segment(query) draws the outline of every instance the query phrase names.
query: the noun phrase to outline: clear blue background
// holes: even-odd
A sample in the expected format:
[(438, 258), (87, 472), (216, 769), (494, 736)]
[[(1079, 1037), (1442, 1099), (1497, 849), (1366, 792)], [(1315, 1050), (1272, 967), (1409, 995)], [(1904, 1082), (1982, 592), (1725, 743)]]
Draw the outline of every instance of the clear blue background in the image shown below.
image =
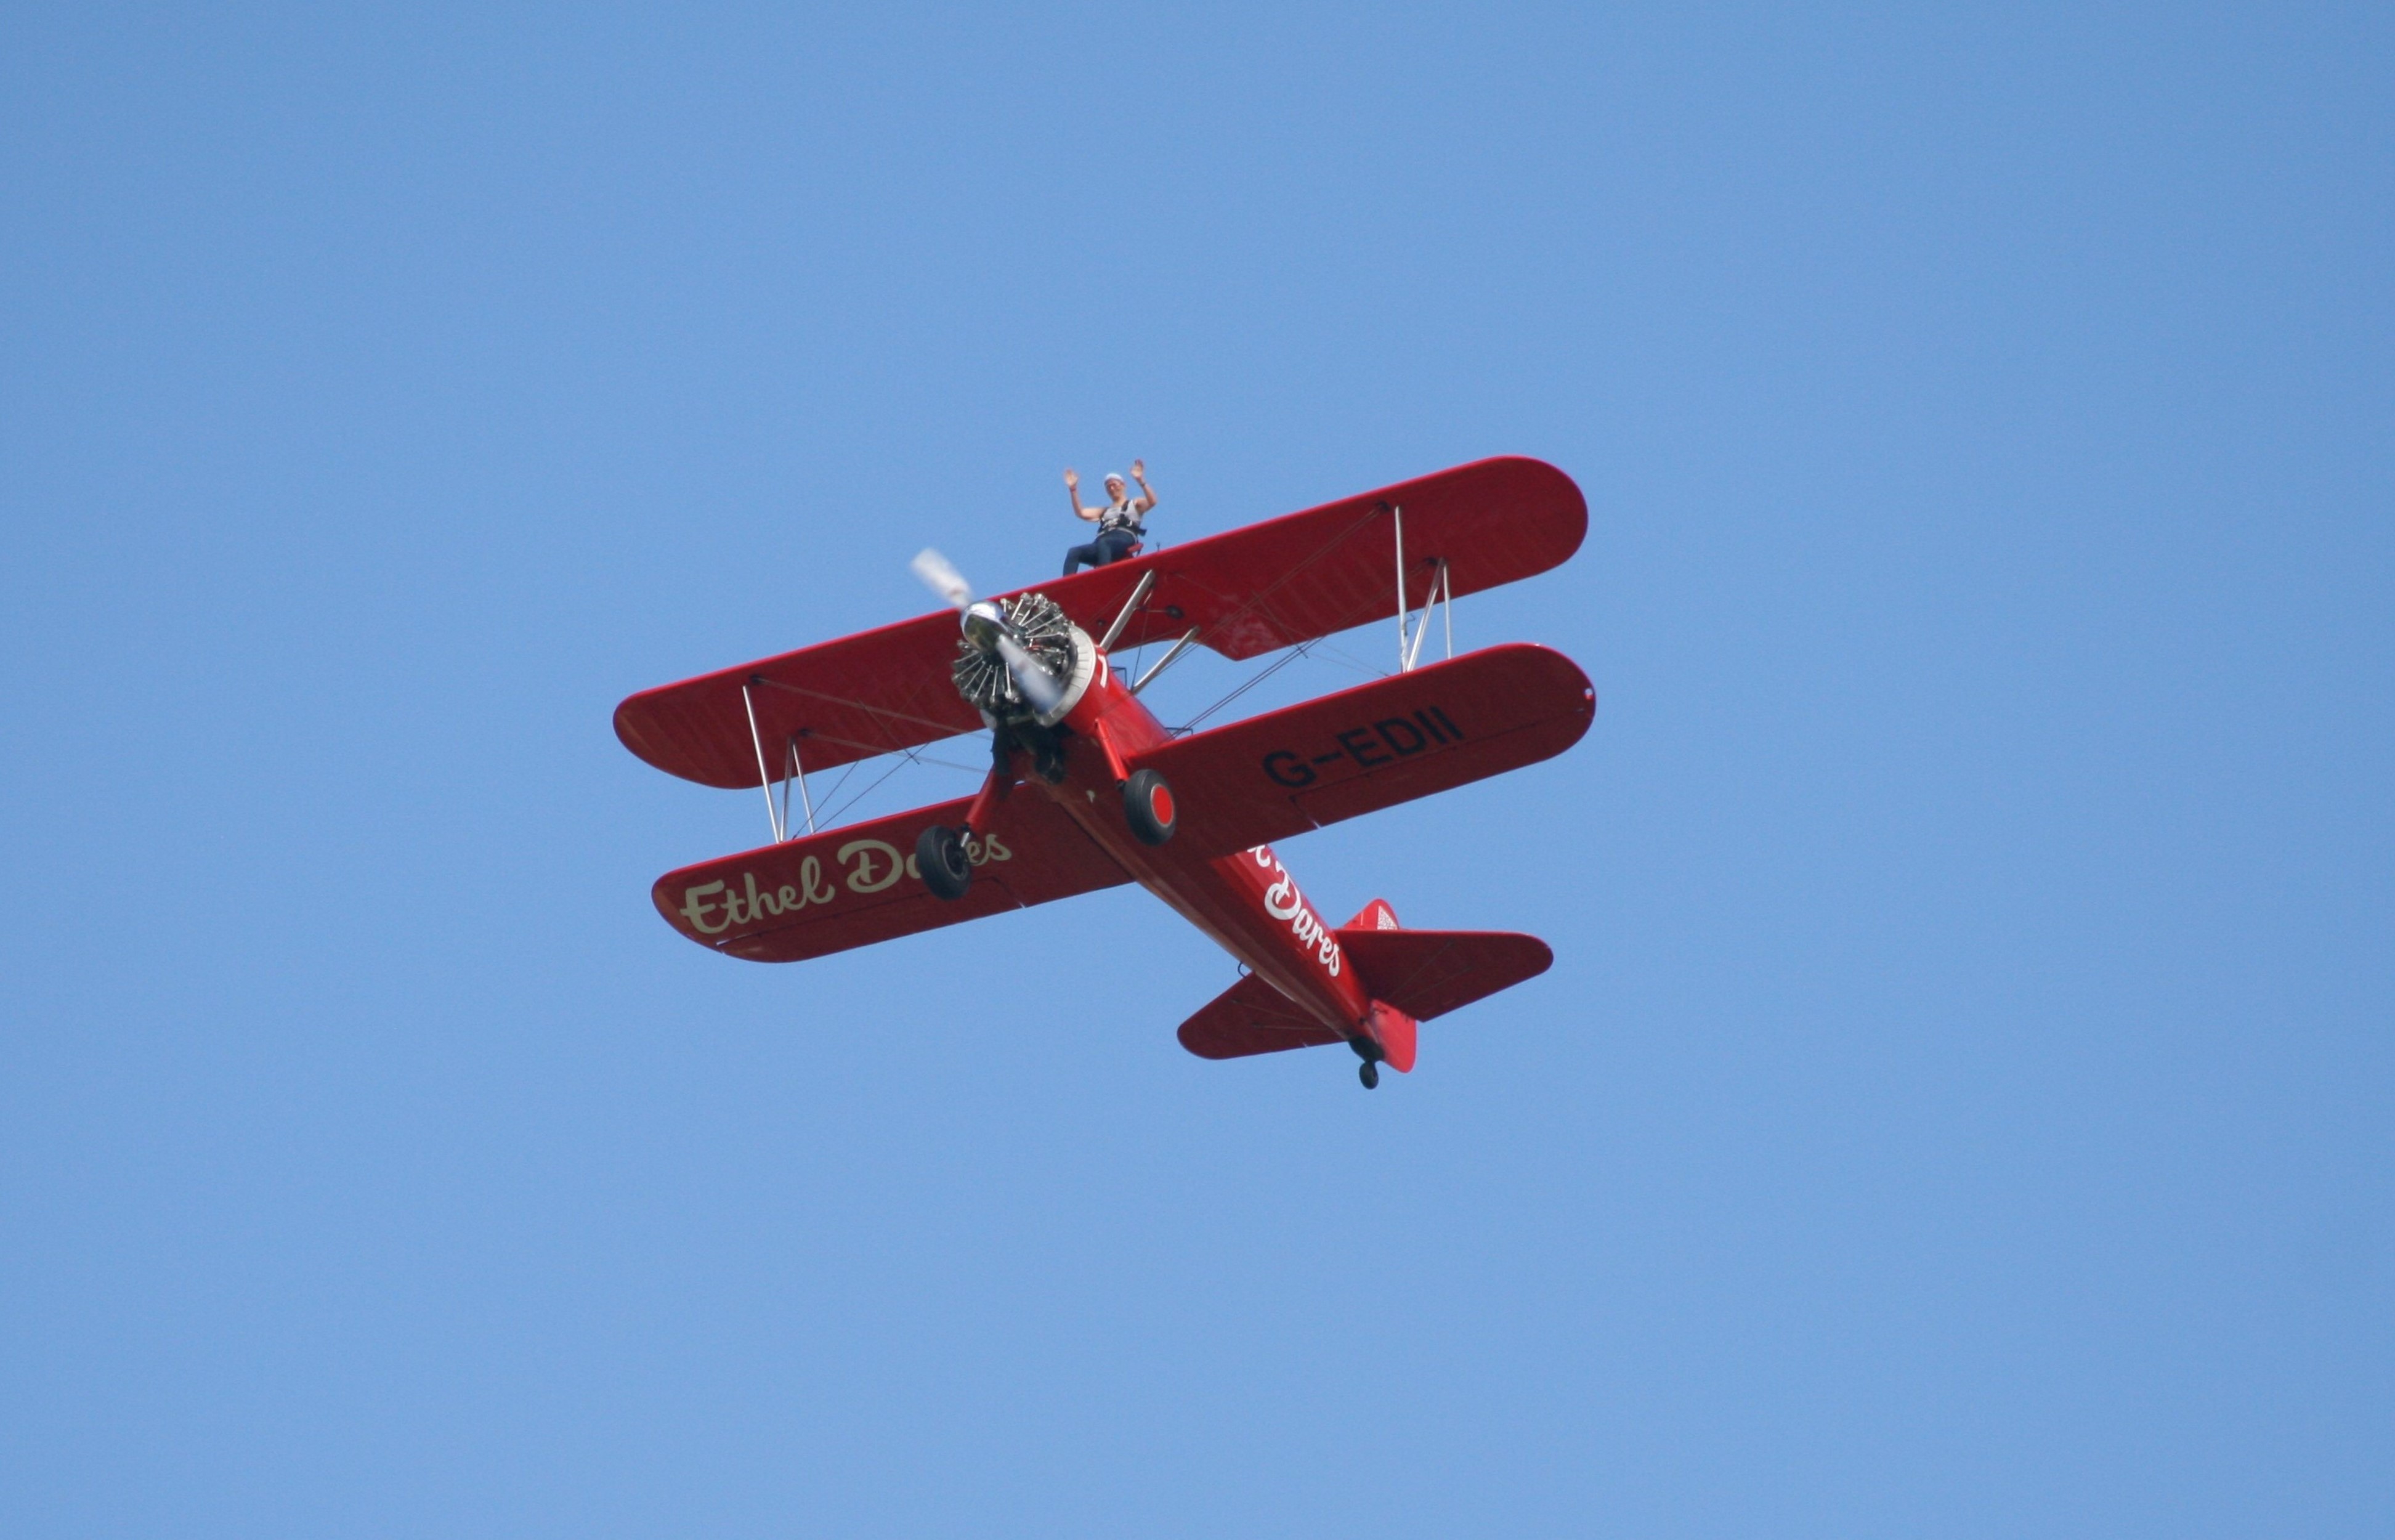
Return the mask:
[[(2395, 24), (2385, 7), (1504, 9), (602, 10), (12, 8), (0, 49), (0, 498), (5, 498), (0, 1071), (0, 1530), (9, 1534), (2367, 1534), (2395, 1525), (2395, 520), (2389, 520)], [(792, 969), (735, 965), (675, 938), (646, 903), (655, 874), (761, 838), (760, 799), (672, 782), (618, 748), (608, 712), (629, 691), (923, 610), (905, 559), (932, 542), (992, 588), (1041, 578), (1075, 533), (1056, 477), (1146, 457), (1176, 540), (1501, 451), (1553, 459), (1588, 491), (1592, 535), (1566, 569), (1459, 606), (1459, 641), (1556, 644), (1598, 682), (1596, 727), (1564, 759), (1286, 847), (1325, 911), (1386, 895), (1413, 924), (1531, 929), (1555, 946), (1551, 975), (1427, 1029), (1420, 1070), (1365, 1095), (1341, 1053), (1207, 1065), (1171, 1038), (1233, 965), (1139, 892), (1123, 890)], [(1335, 688), (1354, 672), (1311, 658), (1249, 699)], [(1189, 712), (1236, 675), (1210, 664), (1158, 692)], [(1379, 630), (1338, 645), (1385, 668)]]

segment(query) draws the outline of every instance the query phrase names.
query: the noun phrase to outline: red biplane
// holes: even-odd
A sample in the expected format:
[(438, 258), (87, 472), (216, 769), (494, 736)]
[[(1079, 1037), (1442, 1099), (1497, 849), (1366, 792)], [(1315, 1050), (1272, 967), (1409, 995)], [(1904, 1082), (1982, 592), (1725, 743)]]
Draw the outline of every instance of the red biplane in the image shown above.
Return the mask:
[[(1585, 536), (1586, 502), (1568, 475), (1536, 459), (1491, 458), (977, 603), (935, 552), (918, 558), (918, 571), (962, 614), (934, 614), (630, 696), (614, 714), (620, 741), (653, 766), (707, 786), (763, 786), (775, 838), (768, 846), (668, 872), (652, 888), (658, 913), (691, 940), (738, 959), (793, 962), (1133, 881), (1230, 951), (1248, 974), (1178, 1029), (1191, 1053), (1216, 1059), (1345, 1042), (1360, 1058), (1363, 1084), (1377, 1086), (1379, 1064), (1411, 1069), (1419, 1024), (1545, 971), (1553, 953), (1536, 937), (1510, 933), (1406, 930), (1383, 899), (1333, 928), (1307, 902), (1269, 842), (1547, 759), (1577, 742), (1594, 719), (1594, 690), (1570, 659), (1542, 646), (1508, 644), (1416, 666), (1437, 604), (1548, 570), (1570, 557)], [(1177, 737), (1141, 703), (1141, 692), (1192, 644), (1240, 660), (1394, 617), (1400, 669), (1381, 680), (1230, 724)], [(993, 763), (978, 794), (825, 831), (814, 830), (808, 775), (987, 728)], [(1116, 672), (1113, 658), (1149, 641), (1171, 645), (1139, 679)], [(788, 791), (795, 780), (809, 830), (789, 830)]]

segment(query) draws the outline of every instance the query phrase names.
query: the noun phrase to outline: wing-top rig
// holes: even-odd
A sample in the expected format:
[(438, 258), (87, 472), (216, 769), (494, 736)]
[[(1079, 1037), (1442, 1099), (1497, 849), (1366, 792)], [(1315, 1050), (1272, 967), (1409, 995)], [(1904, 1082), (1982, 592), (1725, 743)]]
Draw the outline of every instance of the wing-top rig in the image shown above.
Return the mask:
[[(976, 796), (790, 838), (778, 818), (772, 844), (668, 873), (652, 889), (660, 915), (695, 942), (751, 961), (796, 961), (1128, 882), (1138, 882), (1234, 954), (1250, 975), (1181, 1028), (1185, 1047), (1213, 1058), (1345, 1041), (1372, 1086), (1381, 1064), (1411, 1069), (1417, 1023), (1543, 971), (1552, 956), (1536, 938), (1496, 933), (1407, 931), (1383, 899), (1334, 928), (1305, 901), (1268, 842), (1553, 757), (1580, 739), (1594, 714), (1594, 690), (1562, 654), (1518, 643), (1419, 664), (1435, 604), (1546, 571), (1570, 557), (1585, 535), (1586, 505), (1568, 476), (1535, 459), (1482, 461), (979, 602), (959, 574), (928, 551), (917, 570), (952, 609), (631, 696), (615, 711), (617, 736), (649, 763), (704, 785), (767, 788), (851, 762), (990, 727), (994, 764)], [(1247, 658), (1364, 624), (1398, 622), (1400, 671), (1368, 684), (1178, 738), (1148, 711), (1109, 655), (1151, 641)]]

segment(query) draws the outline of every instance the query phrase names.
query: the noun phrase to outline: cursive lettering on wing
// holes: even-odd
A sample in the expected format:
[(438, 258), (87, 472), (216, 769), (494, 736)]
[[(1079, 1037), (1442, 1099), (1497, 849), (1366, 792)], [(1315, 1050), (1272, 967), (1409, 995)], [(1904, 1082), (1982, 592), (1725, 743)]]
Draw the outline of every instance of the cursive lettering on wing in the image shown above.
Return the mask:
[[(753, 870), (685, 887), (678, 912), (694, 934), (708, 937), (757, 927), (771, 918), (789, 916), (836, 901), (840, 890), (827, 879), (822, 857), (810, 854), (799, 861), (796, 882), (765, 888)], [(849, 841), (832, 857), (846, 870), (845, 885), (851, 891), (864, 895), (887, 891), (904, 878), (920, 880), (915, 860), (883, 841), (869, 838)], [(968, 857), (974, 867), (1012, 859), (1012, 851), (995, 834), (965, 840)]]

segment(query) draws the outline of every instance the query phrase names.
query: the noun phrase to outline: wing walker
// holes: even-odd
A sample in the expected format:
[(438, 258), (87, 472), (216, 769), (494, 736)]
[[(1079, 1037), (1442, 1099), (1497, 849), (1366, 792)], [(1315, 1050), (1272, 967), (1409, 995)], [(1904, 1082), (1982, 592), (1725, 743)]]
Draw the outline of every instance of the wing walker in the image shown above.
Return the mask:
[[(1243, 963), (1245, 976), (1181, 1025), (1178, 1039), (1194, 1055), (1225, 1058), (1343, 1042), (1358, 1056), (1363, 1085), (1414, 1066), (1419, 1025), (1545, 971), (1553, 954), (1537, 937), (1512, 933), (1405, 929), (1383, 899), (1334, 927), (1306, 899), (1270, 842), (1540, 762), (1577, 743), (1594, 720), (1594, 689), (1569, 658), (1540, 645), (1510, 643), (1452, 657), (1452, 599), (1547, 571), (1572, 556), (1586, 533), (1585, 499), (1567, 474), (1532, 458), (1482, 461), (982, 600), (934, 551), (917, 558), (917, 571), (958, 613), (940, 612), (633, 695), (616, 709), (614, 726), (626, 748), (658, 769), (707, 786), (764, 790), (773, 843), (665, 874), (651, 894), (666, 923), (701, 946), (752, 962), (795, 962), (1135, 881)], [(1204, 731), (1169, 730), (1142, 700), (1144, 691), (1192, 645), (1242, 660), (1394, 618), (1399, 668), (1379, 681)], [(817, 829), (809, 776), (986, 728), (992, 765), (974, 795), (833, 829)], [(1137, 679), (1115, 661), (1149, 642), (1170, 647)], [(1420, 659), (1442, 606), (1448, 657)], [(794, 786), (805, 829), (789, 816)]]

